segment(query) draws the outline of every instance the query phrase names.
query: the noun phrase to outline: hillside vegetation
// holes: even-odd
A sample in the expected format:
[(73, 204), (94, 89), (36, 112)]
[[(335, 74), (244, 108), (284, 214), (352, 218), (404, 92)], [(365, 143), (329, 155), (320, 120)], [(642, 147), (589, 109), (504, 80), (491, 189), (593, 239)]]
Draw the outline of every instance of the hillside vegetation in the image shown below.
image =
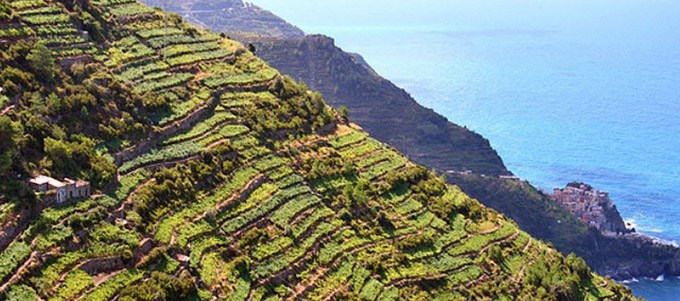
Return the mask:
[(552, 243), (560, 252), (578, 254), (595, 270), (619, 280), (630, 279), (634, 277), (645, 277), (654, 278), (660, 275), (680, 275), (680, 250), (676, 247), (655, 243), (649, 239), (631, 237), (619, 238), (605, 236), (595, 228), (591, 228), (569, 212), (563, 209), (547, 195), (525, 182), (470, 175), (450, 175), (447, 180), (460, 186), (465, 193), (476, 198), (485, 205), (505, 214), (516, 222), (521, 228), (535, 237)]
[[(566, 257), (518, 229), (512, 221), (485, 207), (390, 147), (367, 136), (326, 105), (321, 95), (277, 72), (238, 43), (184, 23), (181, 18), (129, 0), (55, 1), (38, 0), (0, 1), (0, 79), (4, 96), (0, 119), (0, 227), (0, 294), (6, 300), (141, 300), (226, 299), (230, 300), (335, 299), (389, 300), (394, 299), (479, 299), (483, 298), (565, 300), (632, 299), (629, 289), (592, 273), (583, 260), (572, 255)], [(40, 174), (89, 180), (98, 192), (90, 198), (55, 205), (39, 199), (26, 185), (28, 177)]]
[[(247, 34), (248, 28), (221, 18), (212, 28), (229, 31), (232, 36), (244, 42), (254, 44), (258, 55), (283, 72), (305, 81), (311, 87), (324, 93), (329, 104), (338, 107), (347, 105), (352, 119), (371, 133), (372, 137), (394, 146), (413, 160), (441, 173), (451, 170), (458, 171), (471, 170), (472, 175), (449, 173), (448, 182), (463, 187), (464, 191), (484, 204), (505, 214), (516, 221), (521, 228), (533, 236), (553, 243), (558, 250), (566, 254), (572, 252), (586, 259), (589, 265), (599, 272), (621, 280), (637, 277), (648, 277), (655, 278), (659, 275), (680, 275), (680, 249), (652, 243), (649, 239), (618, 239), (604, 236), (596, 231), (590, 231), (586, 225), (529, 184), (499, 179), (497, 175), (509, 174), (501, 159), (482, 136), (450, 122), (435, 112), (419, 105), (407, 93), (379, 75), (357, 54), (347, 53), (335, 46), (331, 38), (319, 35), (308, 35), (304, 37), (282, 38), (275, 35)], [(287, 26), (284, 20), (276, 22), (262, 22), (271, 26), (270, 31), (283, 30)], [(255, 17), (254, 12), (262, 11), (259, 7), (249, 6), (240, 12)], [(204, 11), (203, 16), (217, 16), (220, 11)], [(214, 0), (220, 3), (232, 3), (232, 0)]]
[(336, 47), (332, 38), (319, 35), (311, 35), (301, 38), (286, 39), (246, 36), (231, 34), (238, 39), (255, 45), (257, 54), (274, 67), (306, 83), (314, 89), (322, 92), (330, 105), (337, 107), (344, 106), (348, 108), (352, 120), (369, 132), (374, 138), (394, 146), (414, 161), (443, 172), (451, 170), (458, 171), (471, 171), (475, 173), (495, 176), (510, 174), (496, 152), (485, 138), (474, 132), (451, 122), (439, 114), (418, 104), (407, 92), (375, 73), (363, 60), (360, 56), (347, 53)]

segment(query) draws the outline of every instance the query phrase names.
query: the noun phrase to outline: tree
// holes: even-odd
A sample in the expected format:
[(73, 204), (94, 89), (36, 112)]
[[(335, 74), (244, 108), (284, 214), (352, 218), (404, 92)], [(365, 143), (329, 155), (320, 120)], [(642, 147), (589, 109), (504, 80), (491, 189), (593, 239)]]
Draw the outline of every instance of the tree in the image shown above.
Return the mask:
[(503, 265), (504, 261), (504, 257), (502, 251), (502, 250), (498, 245), (494, 245), (489, 249), (490, 257), (499, 265)]
[(34, 44), (34, 46), (26, 57), (31, 67), (40, 78), (44, 80), (49, 81), (53, 80), (54, 76), (54, 72), (55, 62), (52, 56), (51, 52), (44, 42), (39, 41)]
[(252, 52), (254, 55), (256, 51), (256, 48), (254, 44), (250, 43), (248, 43), (247, 46), (248, 51)]
[(2, 116), (0, 119), (0, 137), (3, 137), (0, 140), (0, 173), (2, 173), (9, 169), (12, 163), (12, 160), (16, 152), (18, 145), (19, 140), (22, 135), (21, 128), (8, 117)]
[(585, 282), (591, 280), (591, 272), (585, 261), (580, 257), (576, 256), (573, 252), (566, 257), (567, 262), (571, 265), (572, 269), (579, 277), (581, 282)]
[(338, 112), (340, 116), (340, 117), (346, 121), (348, 120), (349, 116), (349, 109), (345, 106), (341, 106), (338, 108)]
[(75, 169), (73, 162), (73, 149), (65, 142), (61, 140), (57, 140), (50, 137), (44, 138), (44, 149), (45, 153), (49, 159), (53, 162), (55, 169), (62, 173), (69, 173)]

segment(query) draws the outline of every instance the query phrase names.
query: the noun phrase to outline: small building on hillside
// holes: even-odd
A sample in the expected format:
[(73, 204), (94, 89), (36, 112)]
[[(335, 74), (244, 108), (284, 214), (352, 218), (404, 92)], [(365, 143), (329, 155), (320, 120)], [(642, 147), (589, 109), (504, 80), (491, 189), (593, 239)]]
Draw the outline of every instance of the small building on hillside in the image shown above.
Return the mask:
[(90, 183), (86, 181), (80, 180), (73, 180), (68, 178), (64, 178), (64, 182), (66, 183), (66, 191), (67, 199), (76, 198), (85, 198), (90, 196)]
[(521, 179), (519, 176), (509, 175), (502, 175), (498, 177), (503, 180), (507, 180), (518, 181), (518, 182), (522, 180)]
[(58, 204), (68, 200), (76, 198), (85, 198), (90, 196), (91, 192), (90, 183), (86, 181), (69, 179), (65, 177), (64, 181), (60, 181), (51, 177), (41, 175), (34, 178), (29, 181), (29, 185), (38, 193), (54, 193), (55, 200)]

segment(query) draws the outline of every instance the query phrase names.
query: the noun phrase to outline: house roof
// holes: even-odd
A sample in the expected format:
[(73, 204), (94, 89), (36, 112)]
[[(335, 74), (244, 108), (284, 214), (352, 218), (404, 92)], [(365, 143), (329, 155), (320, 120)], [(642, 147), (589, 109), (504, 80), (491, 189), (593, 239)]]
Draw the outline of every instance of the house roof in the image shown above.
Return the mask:
[(177, 254), (176, 257), (177, 260), (181, 262), (189, 262), (190, 258), (189, 256), (182, 254)]
[(62, 182), (53, 178), (47, 176), (41, 175), (37, 177), (30, 180), (29, 182), (38, 185), (42, 185), (47, 184), (54, 187), (59, 188), (65, 186)]

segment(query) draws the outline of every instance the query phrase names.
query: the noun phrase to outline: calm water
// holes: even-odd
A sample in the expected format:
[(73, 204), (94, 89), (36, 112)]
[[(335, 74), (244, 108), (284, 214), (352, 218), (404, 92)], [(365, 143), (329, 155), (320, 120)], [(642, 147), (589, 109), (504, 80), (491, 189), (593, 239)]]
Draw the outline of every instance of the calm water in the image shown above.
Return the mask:
[[(585, 181), (601, 189), (609, 190), (624, 218), (637, 226), (638, 231), (680, 243), (680, 16), (680, 1), (583, 1), (579, 0), (527, 1), (468, 1), (454, 0), (396, 1), (358, 1), (262, 0), (255, 3), (271, 10), (310, 33), (323, 33), (336, 38), (337, 44), (348, 51), (361, 53), (378, 72), (407, 90), (422, 104), (488, 137), (513, 172), (541, 188), (550, 189), (573, 180)], [(667, 280), (663, 282), (645, 281), (631, 285), (635, 292), (651, 300), (676, 300), (680, 292), (680, 279)]]

